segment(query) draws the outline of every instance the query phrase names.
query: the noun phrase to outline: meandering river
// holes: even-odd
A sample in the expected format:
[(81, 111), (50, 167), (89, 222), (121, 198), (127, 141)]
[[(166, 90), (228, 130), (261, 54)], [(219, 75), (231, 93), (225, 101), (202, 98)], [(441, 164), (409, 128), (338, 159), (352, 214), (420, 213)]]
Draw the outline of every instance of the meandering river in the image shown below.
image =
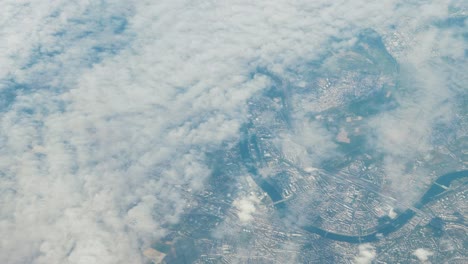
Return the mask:
[[(416, 212), (411, 209), (408, 209), (389, 222), (376, 227), (376, 231), (369, 234), (357, 236), (347, 235), (330, 232), (314, 226), (302, 226), (302, 229), (309, 232), (317, 234), (325, 238), (350, 243), (363, 243), (374, 242), (378, 240), (380, 236), (386, 236), (391, 233), (396, 231), (406, 224), (415, 216)], [(452, 172), (439, 176), (436, 180), (421, 198), (414, 206), (414, 208), (419, 209), (426, 205), (426, 204), (439, 198), (442, 193), (446, 192), (446, 188), (448, 188), (454, 180), (460, 179), (468, 176), (468, 170), (463, 171)], [(266, 192), (274, 202), (281, 200), (281, 195), (269, 184), (265, 181), (260, 184), (261, 189)], [(285, 206), (278, 206), (284, 204), (277, 204), (277, 209), (283, 210)]]

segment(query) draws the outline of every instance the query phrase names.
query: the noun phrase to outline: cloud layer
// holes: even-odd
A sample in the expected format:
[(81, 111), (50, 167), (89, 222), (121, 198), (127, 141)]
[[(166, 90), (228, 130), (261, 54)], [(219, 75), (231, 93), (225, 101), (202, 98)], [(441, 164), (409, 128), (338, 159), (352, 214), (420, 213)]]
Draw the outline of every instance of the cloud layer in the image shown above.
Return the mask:
[[(422, 32), (411, 41), (429, 43), (423, 48), (408, 51), (408, 65), (418, 68), (416, 78), (421, 82), (414, 93), (421, 95), (418, 103), (401, 98), (402, 109), (374, 121), (381, 150), (393, 158), (427, 150), (432, 123), (451, 114), (451, 108), (443, 103), (453, 95), (441, 87), (449, 73), (440, 77), (423, 78), (435, 70), (429, 66), (418, 69), (429, 60), (437, 31), (419, 29), (423, 25), (447, 15), (448, 1), (380, 1), (373, 4), (366, 1), (266, 1), (176, 1), (105, 2), (73, 1), (5, 1), (0, 26), (0, 36), (7, 41), (0, 43), (0, 192), (0, 263), (143, 263), (142, 253), (151, 243), (165, 235), (167, 225), (177, 222), (185, 207), (187, 199), (181, 190), (200, 191), (211, 172), (205, 161), (205, 153), (221, 148), (223, 143), (238, 141), (240, 127), (248, 118), (246, 100), (273, 84), (270, 77), (256, 70), (262, 67), (275, 74), (285, 76), (331, 49), (326, 45), (331, 37), (353, 38), (360, 29), (371, 27), (385, 35), (390, 26), (399, 28), (407, 34)], [(296, 142), (297, 148), (305, 153), (309, 147), (331, 152), (332, 144), (321, 145), (320, 138), (331, 138), (324, 129), (313, 123), (297, 124), (295, 138), (286, 133), (279, 141)], [(439, 45), (454, 47), (445, 56), (459, 57), (463, 48), (448, 35)], [(389, 164), (387, 170), (400, 177), (400, 168)], [(418, 122), (417, 131), (406, 125)], [(436, 116), (434, 105), (442, 106)], [(297, 160), (307, 161), (304, 155)], [(240, 202), (243, 211), (247, 204)], [(316, 139), (307, 136), (316, 133)]]

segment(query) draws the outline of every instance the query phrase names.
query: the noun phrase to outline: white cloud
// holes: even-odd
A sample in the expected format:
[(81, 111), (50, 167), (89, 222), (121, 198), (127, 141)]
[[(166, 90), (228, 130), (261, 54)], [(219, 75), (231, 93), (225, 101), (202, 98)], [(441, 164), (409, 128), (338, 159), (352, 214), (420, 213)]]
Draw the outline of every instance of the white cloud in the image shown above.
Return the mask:
[[(385, 155), (384, 167), (391, 191), (396, 193), (398, 199), (409, 204), (414, 203), (430, 181), (429, 172), (408, 165), (413, 164), (432, 151), (436, 145), (442, 143), (433, 141), (433, 132), (435, 127), (442, 124), (449, 125), (456, 116), (457, 106), (453, 103), (460, 92), (460, 84), (456, 83), (460, 74), (456, 71), (448, 70), (454, 67), (445, 63), (438, 54), (450, 48), (450, 46), (439, 47), (436, 40), (443, 31), (431, 28), (417, 33), (414, 45), (406, 49), (407, 57), (399, 59), (402, 73), (400, 88), (396, 95), (396, 99), (399, 105), (396, 109), (382, 113), (371, 119), (369, 123), (374, 132), (375, 139), (371, 144), (377, 147), (379, 151)], [(459, 41), (453, 38), (454, 45), (458, 45)]]
[(396, 218), (397, 216), (397, 214), (394, 210), (394, 208), (390, 208), (388, 212), (388, 216), (392, 219)]
[[(340, 35), (350, 37), (361, 28), (374, 27), (379, 30), (398, 20), (391, 8), (399, 7), (401, 16), (415, 15), (414, 10), (389, 0), (373, 4), (363, 1), (341, 2), (280, 1), (243, 1), (160, 1), (118, 2), (60, 1), (3, 1), (0, 31), (3, 40), (0, 44), (0, 92), (17, 88), (15, 100), (0, 109), (0, 234), (0, 263), (142, 263), (142, 252), (152, 242), (165, 234), (164, 224), (177, 222), (185, 207), (186, 199), (180, 190), (189, 187), (195, 192), (201, 190), (210, 170), (205, 163), (204, 154), (227, 141), (234, 142), (238, 137), (238, 129), (247, 118), (245, 103), (253, 94), (269, 86), (269, 78), (254, 71), (260, 66), (278, 74), (298, 67), (323, 53), (329, 36)], [(296, 126), (298, 144), (321, 156), (334, 147), (320, 141), (329, 137), (324, 130), (313, 123)], [(416, 27), (433, 18), (446, 16), (446, 1), (425, 4), (425, 11), (410, 22)], [(421, 149), (427, 146), (427, 115), (419, 116), (421, 128), (413, 134), (410, 128), (402, 129), (402, 134), (420, 138)], [(423, 97), (426, 111), (428, 104), (448, 97), (443, 90), (436, 94)], [(403, 146), (407, 141), (393, 135), (382, 133), (390, 141)], [(247, 220), (252, 212), (251, 203), (244, 203)], [(405, 113), (401, 114), (409, 123), (416, 118)], [(415, 54), (416, 60), (430, 51), (427, 47), (422, 55)], [(435, 41), (433, 35), (420, 38)], [(389, 123), (396, 122), (389, 116)], [(307, 136), (316, 133), (317, 137)]]
[(285, 157), (290, 160), (305, 168), (307, 166), (316, 165), (321, 161), (335, 154), (336, 154), (335, 149), (336, 146), (332, 138), (332, 134), (330, 133), (317, 122), (313, 121), (307, 121), (306, 117), (299, 118), (293, 117), (294, 128), (290, 131), (280, 134), (275, 143), (282, 152)]
[(370, 264), (372, 261), (376, 256), (377, 255), (375, 249), (372, 245), (368, 244), (362, 244), (358, 246), (359, 251), (359, 255), (355, 257), (354, 262), (354, 263), (359, 264)]
[(258, 198), (257, 197), (253, 195), (249, 195), (248, 197), (244, 197), (237, 199), (233, 202), (233, 204), (237, 210), (237, 214), (239, 219), (242, 223), (247, 223), (251, 221), (254, 217), (253, 215), (256, 211), (256, 205), (260, 202)]
[(421, 263), (427, 263), (430, 256), (432, 256), (434, 253), (432, 251), (422, 248), (417, 248), (413, 253), (414, 257), (415, 255)]

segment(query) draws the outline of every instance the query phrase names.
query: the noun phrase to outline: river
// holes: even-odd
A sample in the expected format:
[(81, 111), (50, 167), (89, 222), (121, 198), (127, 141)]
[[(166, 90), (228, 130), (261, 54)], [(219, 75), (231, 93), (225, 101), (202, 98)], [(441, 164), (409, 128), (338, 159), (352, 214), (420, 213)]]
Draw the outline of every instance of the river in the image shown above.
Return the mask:
[[(347, 235), (330, 232), (314, 226), (302, 226), (302, 229), (308, 232), (317, 234), (325, 238), (350, 243), (362, 243), (375, 242), (382, 236), (386, 236), (391, 233), (396, 231), (402, 227), (412, 219), (417, 214), (411, 209), (407, 209), (391, 221), (376, 227), (376, 231), (372, 233), (364, 235), (356, 236)], [(446, 173), (438, 177), (436, 181), (435, 181), (421, 198), (414, 206), (415, 208), (420, 209), (428, 203), (439, 198), (441, 194), (445, 192), (446, 190), (454, 180), (460, 179), (468, 176), (468, 170)], [(258, 185), (270, 196), (274, 203), (282, 199), (278, 192), (269, 184), (265, 181)], [(276, 204), (276, 208), (284, 212), (284, 203)]]

